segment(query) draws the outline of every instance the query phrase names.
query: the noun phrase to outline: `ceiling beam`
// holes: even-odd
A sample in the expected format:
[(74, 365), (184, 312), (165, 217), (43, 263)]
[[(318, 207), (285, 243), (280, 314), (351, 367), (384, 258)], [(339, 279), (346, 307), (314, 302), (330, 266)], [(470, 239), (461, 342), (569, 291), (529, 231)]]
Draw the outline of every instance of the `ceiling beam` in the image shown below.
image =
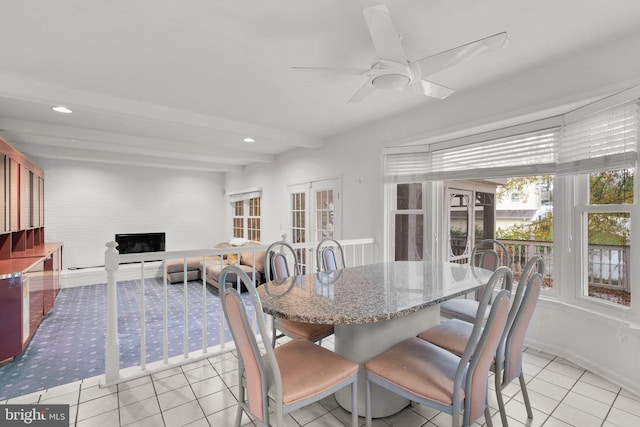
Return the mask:
[(182, 110), (156, 105), (143, 103), (104, 94), (93, 93), (0, 74), (0, 96), (25, 101), (42, 103), (48, 105), (56, 105), (63, 104), (72, 109), (76, 108), (99, 114), (103, 114), (115, 117), (143, 119), (152, 123), (168, 123), (196, 128), (223, 131), (237, 134), (240, 141), (243, 137), (250, 136), (257, 140), (271, 140), (295, 147), (317, 148), (321, 147), (323, 142), (321, 138), (298, 132), (268, 127), (262, 125)]
[(34, 145), (22, 143), (12, 143), (11, 145), (21, 152), (30, 157), (35, 157), (90, 162), (97, 163), (125, 165), (171, 169), (176, 169), (200, 171), (215, 172), (242, 172), (245, 167), (241, 165), (234, 165), (182, 159), (123, 153), (119, 153), (91, 150), (85, 150), (74, 148), (67, 148), (38, 145)]
[(97, 150), (120, 153), (144, 154), (162, 157), (193, 159), (213, 159), (217, 162), (228, 162), (232, 164), (263, 163), (269, 163), (275, 161), (275, 156), (254, 151), (233, 149), (217, 145), (208, 146), (188, 141), (179, 141), (131, 135), (88, 129), (8, 119), (0, 119), (0, 131), (9, 141), (33, 144)]

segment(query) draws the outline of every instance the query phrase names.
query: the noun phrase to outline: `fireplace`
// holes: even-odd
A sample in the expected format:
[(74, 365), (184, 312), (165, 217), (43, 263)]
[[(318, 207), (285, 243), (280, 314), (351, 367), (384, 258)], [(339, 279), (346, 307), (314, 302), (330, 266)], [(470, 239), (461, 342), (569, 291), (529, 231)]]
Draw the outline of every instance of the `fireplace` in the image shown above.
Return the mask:
[(140, 233), (118, 234), (115, 235), (115, 241), (119, 244), (117, 248), (120, 254), (125, 254), (149, 252), (154, 252), (165, 251), (165, 232), (159, 233)]

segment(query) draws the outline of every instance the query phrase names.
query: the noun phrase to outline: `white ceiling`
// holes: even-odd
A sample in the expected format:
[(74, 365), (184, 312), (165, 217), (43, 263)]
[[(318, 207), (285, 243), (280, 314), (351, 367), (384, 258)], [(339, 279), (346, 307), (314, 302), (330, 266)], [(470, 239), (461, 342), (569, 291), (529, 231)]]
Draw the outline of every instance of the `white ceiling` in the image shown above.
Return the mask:
[[(222, 171), (239, 171), (246, 164), (270, 162), (279, 154), (297, 147), (317, 148), (336, 135), (414, 110), (462, 97), (468, 92), (486, 85), (498, 85), (504, 80), (600, 44), (640, 33), (640, 0), (597, 0), (390, 0), (386, 2), (409, 58), (418, 58), (503, 31), (509, 34), (509, 46), (428, 77), (457, 91), (444, 101), (404, 92), (378, 92), (359, 103), (346, 102), (362, 84), (364, 77), (292, 70), (292, 66), (316, 66), (369, 67), (375, 53), (360, 9), (375, 2), (350, 0), (207, 1), (141, 0), (82, 1), (8, 0), (2, 3), (0, 86), (0, 134), (20, 150), (37, 156)], [(55, 104), (70, 107), (74, 114), (58, 114), (49, 109)], [(251, 144), (242, 141), (247, 135), (257, 140)]]

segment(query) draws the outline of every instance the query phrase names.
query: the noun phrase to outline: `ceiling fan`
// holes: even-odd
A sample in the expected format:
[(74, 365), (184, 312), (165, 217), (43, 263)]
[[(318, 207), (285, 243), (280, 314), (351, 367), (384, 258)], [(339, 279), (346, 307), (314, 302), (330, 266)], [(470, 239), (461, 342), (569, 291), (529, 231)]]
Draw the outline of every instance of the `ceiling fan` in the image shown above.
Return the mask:
[(370, 68), (308, 67), (292, 67), (301, 70), (316, 70), (334, 72), (344, 74), (367, 76), (367, 80), (348, 102), (359, 102), (378, 89), (385, 90), (400, 90), (417, 93), (423, 95), (443, 99), (452, 94), (454, 90), (422, 78), (444, 69), (458, 64), (495, 49), (506, 47), (507, 43), (507, 33), (503, 32), (459, 46), (443, 52), (412, 61), (407, 58), (401, 43), (401, 39), (395, 28), (388, 9), (386, 5), (382, 4), (363, 8), (363, 13), (377, 56), (373, 61)]

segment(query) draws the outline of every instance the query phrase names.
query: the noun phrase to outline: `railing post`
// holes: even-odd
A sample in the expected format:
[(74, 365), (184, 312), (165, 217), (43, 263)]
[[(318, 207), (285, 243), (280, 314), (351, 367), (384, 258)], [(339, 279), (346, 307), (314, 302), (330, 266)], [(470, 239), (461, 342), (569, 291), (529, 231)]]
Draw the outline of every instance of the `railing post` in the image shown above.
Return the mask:
[(109, 384), (119, 379), (119, 373), (120, 359), (119, 354), (117, 301), (116, 272), (119, 267), (119, 251), (116, 249), (117, 243), (113, 241), (105, 243), (107, 248), (105, 255), (105, 269), (107, 273), (107, 317), (106, 334), (105, 357), (105, 375), (106, 383)]

